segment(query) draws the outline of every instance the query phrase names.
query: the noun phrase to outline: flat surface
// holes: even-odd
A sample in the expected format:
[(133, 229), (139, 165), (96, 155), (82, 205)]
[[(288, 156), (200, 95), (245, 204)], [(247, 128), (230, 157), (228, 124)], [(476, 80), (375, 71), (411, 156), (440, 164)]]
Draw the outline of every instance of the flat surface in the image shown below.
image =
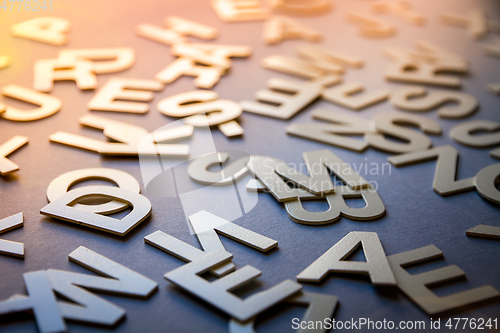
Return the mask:
[[(0, 219), (23, 211), (24, 227), (2, 235), (2, 239), (25, 243), (25, 260), (0, 256), (0, 299), (5, 299), (16, 293), (26, 293), (22, 273), (52, 268), (78, 272), (88, 272), (67, 259), (68, 254), (80, 246), (84, 246), (158, 282), (160, 290), (147, 301), (108, 295), (104, 297), (127, 311), (126, 319), (111, 331), (118, 332), (226, 332), (229, 317), (169, 284), (163, 277), (165, 273), (182, 265), (181, 261), (144, 243), (143, 237), (159, 230), (197, 247), (196, 237), (190, 233), (179, 198), (161, 198), (148, 194), (143, 183), (138, 158), (110, 158), (48, 142), (49, 135), (60, 130), (103, 140), (102, 132), (79, 127), (77, 119), (90, 112), (85, 106), (96, 92), (78, 90), (73, 82), (56, 82), (52, 94), (63, 100), (62, 110), (49, 118), (27, 123), (18, 123), (0, 119), (0, 143), (16, 135), (29, 136), (30, 143), (8, 157), (21, 168), (14, 175), (0, 178)], [(317, 106), (369, 118), (379, 112), (393, 109), (387, 102), (359, 111), (350, 111), (324, 101), (317, 101), (288, 121), (244, 113), (239, 121), (245, 131), (244, 138), (228, 139), (217, 129), (212, 132), (218, 151), (239, 150), (252, 154), (272, 156), (291, 163), (302, 164), (301, 152), (329, 148), (346, 162), (367, 165), (360, 173), (366, 180), (379, 182), (378, 191), (388, 211), (383, 218), (370, 222), (357, 222), (342, 218), (330, 225), (317, 227), (296, 224), (287, 217), (284, 207), (268, 194), (261, 194), (256, 208), (233, 222), (278, 241), (279, 249), (264, 254), (222, 237), (223, 246), (234, 255), (235, 266), (251, 265), (262, 271), (262, 287), (267, 288), (286, 279), (292, 279), (350, 231), (373, 231), (378, 233), (387, 256), (433, 244), (443, 251), (445, 259), (413, 269), (411, 273), (456, 264), (467, 273), (468, 280), (436, 291), (440, 295), (489, 284), (500, 291), (500, 241), (466, 237), (465, 231), (479, 224), (499, 226), (499, 207), (487, 201), (474, 191), (449, 197), (441, 197), (432, 190), (435, 163), (431, 162), (400, 168), (391, 168), (390, 174), (371, 175), (371, 163), (385, 164), (389, 155), (369, 148), (361, 154), (285, 135), (285, 127), (294, 122), (313, 122), (309, 114)], [(174, 15), (217, 27), (221, 36), (212, 43), (251, 45), (254, 55), (245, 59), (234, 59), (232, 71), (213, 88), (221, 97), (235, 101), (252, 100), (255, 92), (266, 87), (266, 79), (273, 77), (294, 78), (261, 68), (260, 59), (273, 54), (295, 55), (300, 41), (288, 41), (276, 46), (265, 46), (261, 39), (263, 22), (221, 23), (206, 1), (198, 0), (141, 2), (53, 1), (53, 11), (46, 14), (69, 19), (72, 25), (68, 48), (133, 47), (137, 55), (136, 65), (123, 73), (98, 75), (99, 88), (111, 77), (150, 79), (174, 59), (167, 46), (136, 36), (133, 30), (140, 23), (162, 24), (165, 17)], [(464, 29), (439, 24), (438, 13), (461, 12), (481, 6), (492, 19), (500, 20), (500, 3), (495, 0), (486, 1), (426, 0), (412, 1), (414, 8), (429, 19), (424, 27), (414, 27), (385, 14), (380, 17), (397, 25), (399, 30), (396, 36), (384, 39), (366, 39), (359, 35), (357, 26), (347, 23), (347, 11), (369, 12), (369, 1), (344, 0), (335, 2), (336, 9), (327, 15), (297, 18), (302, 22), (323, 32), (326, 38), (318, 45), (362, 57), (367, 64), (362, 68), (348, 70), (343, 80), (363, 82), (368, 90), (385, 87), (392, 90), (403, 85), (384, 81), (383, 74), (390, 62), (382, 56), (382, 47), (389, 46), (414, 47), (417, 40), (426, 39), (468, 58), (471, 65), (470, 74), (464, 77), (462, 90), (477, 97), (480, 103), (480, 111), (465, 120), (484, 119), (500, 121), (500, 98), (485, 91), (485, 84), (500, 81), (500, 59), (485, 57), (483, 47), (493, 41), (493, 35), (482, 41), (471, 40)], [(141, 182), (142, 191), (153, 203), (153, 215), (124, 238), (41, 216), (38, 211), (48, 203), (45, 194), (49, 182), (66, 171), (92, 167), (116, 168), (130, 173)], [(340, 304), (335, 316), (337, 320), (368, 318), (372, 320), (429, 320), (428, 316), (399, 292), (372, 287), (367, 278), (331, 274), (322, 284), (305, 284), (304, 290), (338, 296)], [(9, 36), (8, 29), (11, 25), (44, 14), (22, 11), (0, 11), (0, 54), (13, 56), (12, 66), (0, 70), (0, 87), (12, 83), (28, 87), (33, 85), (33, 65), (35, 60), (55, 58), (61, 48)], [(489, 156), (489, 149), (475, 149), (456, 144), (447, 132), (462, 120), (439, 119), (434, 110), (424, 116), (437, 120), (443, 128), (443, 136), (431, 136), (434, 146), (450, 144), (457, 148), (460, 155), (458, 178), (472, 177), (481, 169), (498, 161)], [(142, 115), (95, 112), (90, 113), (140, 125), (152, 131), (175, 120), (158, 113), (156, 102), (173, 94), (195, 90), (192, 77), (183, 77), (156, 94), (149, 113)], [(274, 314), (263, 318), (257, 326), (259, 332), (290, 332), (292, 317), (302, 317), (304, 309), (282, 308)], [(19, 315), (0, 321), (1, 332), (37, 332), (32, 315)], [(499, 317), (500, 303), (465, 311), (460, 317), (486, 318)], [(68, 322), (69, 332), (110, 331), (103, 328)], [(2, 102), (22, 107), (27, 105), (3, 98)]]

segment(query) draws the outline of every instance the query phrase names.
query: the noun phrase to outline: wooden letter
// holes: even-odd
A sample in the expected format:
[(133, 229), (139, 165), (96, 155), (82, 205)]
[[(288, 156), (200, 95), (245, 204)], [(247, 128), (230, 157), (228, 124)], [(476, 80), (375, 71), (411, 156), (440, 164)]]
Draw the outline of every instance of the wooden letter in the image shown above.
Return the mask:
[(220, 19), (225, 22), (252, 21), (259, 20), (263, 20), (267, 18), (269, 14), (269, 10), (261, 6), (260, 0), (212, 0), (211, 5), (213, 9), (219, 18)]
[[(450, 137), (462, 144), (474, 147), (486, 147), (500, 144), (500, 132), (497, 131), (500, 129), (500, 123), (488, 120), (475, 120), (473, 121), (465, 122), (455, 126), (450, 131)], [(500, 158), (500, 147), (491, 151), (490, 155), (497, 158)], [(490, 134), (474, 135), (471, 133), (481, 131), (494, 132)]]
[(278, 44), (287, 39), (302, 39), (311, 42), (319, 42), (322, 38), (322, 34), (317, 30), (310, 28), (295, 20), (288, 17), (280, 16), (273, 16), (265, 22), (263, 33), (263, 39), (266, 44)]
[(368, 147), (368, 143), (363, 140), (354, 139), (346, 135), (365, 135), (370, 132), (375, 132), (375, 126), (372, 121), (359, 117), (348, 114), (330, 110), (320, 109), (316, 109), (311, 112), (311, 117), (326, 121), (330, 124), (318, 123), (298, 123), (292, 124), (286, 128), (287, 134), (336, 146), (360, 152)]
[[(151, 203), (147, 198), (139, 194), (123, 189), (110, 186), (88, 186), (75, 189), (68, 192), (41, 209), (40, 213), (55, 218), (97, 229), (118, 235), (123, 236), (146, 219), (151, 213)], [(96, 195), (109, 197), (123, 201), (131, 205), (133, 209), (127, 216), (120, 220), (86, 211), (68, 206), (77, 201), (87, 197), (96, 196)]]
[(267, 290), (251, 296), (243, 300), (231, 293), (231, 291), (255, 279), (262, 274), (260, 271), (251, 266), (246, 266), (213, 282), (207, 281), (198, 275), (230, 260), (233, 256), (223, 250), (219, 250), (206, 255), (201, 259), (197, 260), (187, 264), (165, 274), (165, 278), (171, 282), (211, 304), (220, 310), (241, 321), (245, 321), (249, 319), (298, 292), (302, 289), (301, 285), (290, 280), (286, 280), (279, 284)]
[(427, 111), (447, 103), (452, 102), (459, 104), (451, 107), (441, 107), (437, 112), (440, 117), (445, 118), (460, 118), (468, 116), (475, 112), (479, 106), (478, 100), (474, 96), (462, 92), (448, 91), (438, 91), (427, 94), (427, 90), (422, 87), (406, 87), (392, 92), (390, 101), (392, 105), (399, 109), (417, 112)]
[[(298, 281), (309, 282), (319, 282), (330, 272), (339, 272), (365, 274), (369, 275), (373, 285), (385, 285), (392, 286), (396, 285), (396, 281), (380, 241), (377, 234), (373, 232), (351, 232), (342, 239), (312, 264), (297, 276)], [(365, 254), (366, 262), (361, 262), (345, 261), (344, 259), (348, 257), (360, 244)]]
[(75, 81), (78, 88), (82, 90), (95, 89), (97, 86), (97, 82), (96, 77), (92, 70), (93, 68), (93, 63), (89, 61), (75, 61), (74, 65), (68, 68), (61, 64), (58, 59), (47, 59), (43, 60), (35, 60), (34, 83), (34, 89), (43, 92), (48, 92), (53, 91), (54, 81), (65, 80), (71, 80)]
[(500, 294), (496, 289), (491, 286), (484, 286), (442, 297), (439, 297), (430, 290), (428, 286), (434, 285), (459, 278), (465, 277), (465, 273), (458, 267), (454, 265), (414, 275), (409, 274), (404, 267), (437, 258), (443, 258), (443, 253), (436, 247), (431, 245), (429, 246), (406, 252), (389, 256), (388, 259), (397, 281), (397, 286), (401, 291), (421, 308), (429, 315), (437, 315), (449, 311), (468, 306), (479, 302), (498, 297)]
[[(148, 102), (155, 98), (151, 91), (161, 91), (163, 88), (163, 84), (153, 80), (135, 79), (115, 78), (111, 78), (106, 83), (87, 104), (89, 110), (110, 111), (136, 113), (145, 113), (149, 111), (149, 105), (144, 103), (126, 102), (121, 100), (128, 100)], [(121, 101), (116, 101), (118, 99)]]
[(155, 132), (150, 134), (144, 128), (126, 123), (92, 115), (88, 115), (80, 118), (80, 124), (94, 128), (103, 130), (106, 136), (121, 143), (101, 141), (65, 132), (60, 131), (53, 134), (49, 137), (50, 141), (74, 147), (88, 150), (105, 155), (134, 156), (141, 155), (162, 155), (185, 156), (189, 154), (189, 145), (181, 144), (157, 144), (160, 142), (175, 139), (192, 135), (192, 125), (185, 126), (188, 131), (179, 131), (183, 126), (178, 127)]
[[(0, 254), (15, 256), (19, 257), (24, 258), (24, 244), (22, 243), (4, 240), (0, 239)], [(0, 234), (7, 232), (13, 229), (18, 228), (23, 226), (23, 214), (19, 213), (0, 220)]]
[[(312, 82), (303, 82), (291, 81), (277, 78), (273, 78), (267, 81), (270, 90), (261, 90), (256, 92), (255, 97), (257, 100), (277, 104), (277, 106), (251, 101), (242, 101), (240, 103), (244, 111), (281, 119), (289, 119), (317, 98), (321, 94), (323, 87), (321, 84)], [(279, 91), (284, 91), (295, 94), (291, 96), (287, 94), (276, 92)]]
[(70, 28), (70, 23), (68, 20), (56, 17), (41, 17), (22, 22), (12, 26), (11, 31), (12, 35), (41, 42), (58, 46), (65, 45), (68, 41), (67, 33)]
[[(402, 153), (415, 151), (425, 149), (431, 147), (432, 143), (430, 138), (416, 131), (396, 125), (396, 123), (405, 123), (417, 125), (423, 132), (438, 135), (442, 132), (441, 126), (436, 122), (428, 118), (416, 115), (405, 114), (400, 112), (389, 111), (387, 112), (379, 113), (372, 118), (379, 133), (366, 133), (365, 140), (372, 146), (393, 153)], [(383, 134), (388, 134), (406, 141), (409, 143), (397, 143), (386, 139)]]
[(358, 94), (364, 90), (363, 84), (352, 82), (350, 83), (345, 83), (337, 87), (330, 88), (323, 91), (322, 97), (329, 101), (351, 109), (358, 110), (362, 109), (385, 100), (389, 97), (390, 93), (388, 89), (380, 89), (360, 95)]
[(32, 311), (36, 320), (38, 328), (41, 333), (66, 332), (66, 327), (56, 300), (55, 294), (52, 289), (46, 271), (36, 271), (23, 274), (25, 284), (29, 296), (15, 294), (11, 297), (0, 302), (0, 315), (6, 315), (23, 311)]
[(32, 121), (48, 117), (60, 110), (62, 106), (61, 100), (56, 97), (36, 91), (16, 85), (10, 84), (2, 89), (2, 95), (21, 100), (33, 104), (39, 105), (41, 107), (29, 110), (24, 110), (9, 106), (6, 106), (4, 113), (0, 113), (0, 116), (6, 119), (16, 121)]
[(76, 60), (77, 61), (91, 61), (93, 64), (92, 71), (96, 74), (112, 73), (122, 71), (132, 67), (135, 61), (135, 51), (131, 48), (101, 48), (97, 49), (70, 49), (62, 50), (59, 54), (58, 60), (63, 63), (68, 67), (73, 67)]
[(24, 145), (28, 143), (29, 139), (23, 136), (15, 136), (9, 140), (1, 145), (0, 146), (0, 175), (3, 175), (19, 170), (19, 167), (5, 157), (12, 153)]

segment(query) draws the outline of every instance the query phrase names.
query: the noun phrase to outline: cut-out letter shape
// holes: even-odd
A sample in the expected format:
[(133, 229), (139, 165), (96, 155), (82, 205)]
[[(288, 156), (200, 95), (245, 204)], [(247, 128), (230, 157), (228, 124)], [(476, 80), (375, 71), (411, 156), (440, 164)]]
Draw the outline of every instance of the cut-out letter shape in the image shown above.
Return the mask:
[(6, 105), (5, 112), (0, 113), (0, 117), (10, 120), (17, 121), (32, 121), (48, 117), (60, 110), (62, 106), (61, 100), (54, 96), (43, 93), (16, 85), (11, 84), (1, 89), (2, 95), (24, 101), (33, 104), (39, 105), (39, 107), (31, 110), (24, 110)]
[[(177, 258), (186, 262), (189, 262), (201, 259), (208, 253), (179, 240), (178, 239), (159, 230), (144, 237), (144, 242)], [(223, 276), (235, 270), (235, 265), (230, 263), (215, 267), (210, 271), (214, 276), (219, 277)]]
[(390, 95), (390, 91), (386, 89), (380, 89), (359, 95), (364, 89), (363, 85), (359, 83), (351, 82), (349, 83), (345, 83), (332, 88), (325, 89), (322, 94), (323, 98), (329, 101), (354, 110), (359, 110), (386, 100)]
[(399, 109), (417, 112), (427, 111), (450, 102), (459, 104), (458, 105), (449, 107), (449, 106), (440, 107), (437, 113), (442, 118), (461, 118), (469, 116), (476, 111), (479, 105), (478, 100), (473, 96), (467, 93), (452, 91), (435, 91), (428, 94), (426, 88), (413, 86), (409, 87), (401, 88), (391, 93), (390, 103), (395, 107)]
[[(29, 310), (33, 310), (40, 332), (65, 332), (64, 319), (110, 326), (114, 325), (125, 316), (125, 310), (101, 298), (86, 290), (87, 289), (122, 295), (145, 298), (150, 296), (157, 288), (157, 283), (119, 264), (84, 247), (80, 247), (68, 255), (70, 260), (86, 268), (107, 276), (103, 277), (57, 270), (53, 270), (34, 272), (24, 274), (24, 279), (29, 296), (15, 294), (10, 298), (0, 302), (0, 315)], [(54, 291), (67, 300), (55, 300)]]
[[(367, 221), (377, 219), (385, 214), (385, 206), (383, 202), (375, 189), (371, 187), (363, 189), (358, 189), (354, 190), (348, 186), (335, 186), (335, 194), (326, 194), (323, 198), (315, 197), (311, 195), (299, 196), (297, 201), (288, 201), (284, 203), (286, 211), (290, 219), (296, 223), (308, 225), (322, 225), (329, 224), (337, 220), (342, 216), (349, 219), (357, 221)], [(316, 212), (312, 212), (305, 210), (301, 202), (307, 200), (326, 200), (329, 207), (326, 211)], [(353, 208), (349, 207), (345, 200), (350, 198), (363, 199), (365, 206), (361, 208)]]
[(372, 38), (381, 38), (390, 37), (396, 34), (397, 30), (395, 26), (376, 17), (368, 15), (353, 13), (348, 14), (349, 21), (359, 26), (360, 26), (360, 32), (362, 36)]
[(458, 267), (453, 265), (414, 275), (407, 272), (404, 267), (443, 257), (443, 252), (433, 245), (431, 245), (414, 250), (394, 255), (388, 256), (388, 259), (397, 281), (397, 286), (403, 293), (420, 307), (423, 311), (429, 315), (436, 315), (468, 306), (479, 302), (488, 300), (499, 296), (500, 294), (496, 289), (491, 286), (484, 286), (442, 297), (439, 297), (427, 287), (452, 280), (460, 279), (465, 277), (465, 273)]
[(225, 22), (253, 21), (260, 20), (265, 20), (270, 14), (267, 8), (262, 7), (260, 0), (212, 0), (211, 5), (213, 9), (219, 18), (220, 19)]
[[(156, 75), (156, 79), (165, 83), (169, 83), (174, 81), (183, 75), (197, 76), (194, 82), (196, 87), (209, 89), (218, 82), (220, 78), (232, 65), (231, 57), (248, 57), (252, 52), (250, 47), (242, 45), (193, 44), (192, 43), (175, 43), (171, 49), (171, 53), (180, 57), (173, 62)], [(226, 128), (227, 133), (235, 132), (233, 128)]]
[(157, 81), (152, 80), (119, 78), (111, 78), (106, 83), (94, 96), (88, 103), (87, 106), (89, 110), (108, 111), (135, 113), (145, 113), (149, 111), (149, 104), (144, 103), (130, 102), (135, 101), (149, 102), (155, 97), (151, 91), (161, 91), (163, 88), (163, 84)]
[[(425, 133), (437, 135), (441, 134), (442, 130), (440, 125), (435, 121), (421, 116), (392, 111), (388, 111), (377, 114), (373, 118), (375, 127), (378, 132), (368, 133), (365, 136), (365, 140), (373, 147), (392, 153), (405, 153), (425, 149), (432, 146), (431, 138), (414, 130), (395, 125), (398, 123), (411, 124), (416, 125)], [(409, 143), (399, 143), (385, 139), (384, 134), (392, 135)]]
[(287, 134), (340, 147), (360, 152), (369, 147), (366, 141), (352, 138), (349, 136), (356, 135), (365, 135), (370, 132), (376, 132), (375, 127), (372, 121), (359, 117), (348, 114), (330, 110), (321, 109), (317, 109), (310, 112), (313, 118), (326, 121), (329, 124), (321, 123), (298, 123), (292, 124), (286, 128)]
[(487, 45), (485, 48), (486, 53), (487, 55), (500, 58), (500, 39), (496, 39), (493, 44)]
[(406, 1), (380, 1), (372, 4), (372, 8), (374, 12), (380, 14), (385, 13), (389, 13), (398, 18), (408, 23), (413, 25), (420, 26), (424, 24), (426, 20), (424, 16), (416, 12), (411, 10), (411, 3)]
[(11, 57), (3, 55), (0, 55), (0, 69), (8, 67), (11, 63), (12, 60)]
[(230, 58), (233, 57), (247, 57), (251, 55), (252, 51), (251, 47), (244, 45), (228, 45), (220, 44), (198, 43), (183, 43), (174, 46), (176, 47), (180, 45), (187, 46), (196, 50), (206, 52), (206, 54), (216, 57)]
[(273, 55), (262, 59), (261, 63), (264, 68), (308, 79), (316, 79), (330, 72), (341, 72), (342, 68), (337, 65), (333, 68), (326, 68), (320, 64), (319, 66), (314, 63), (291, 57), (280, 55)]
[(199, 88), (210, 89), (219, 81), (221, 76), (225, 73), (226, 69), (221, 67), (196, 65), (196, 61), (188, 58), (178, 58), (171, 63), (161, 71), (155, 75), (155, 79), (166, 84), (171, 83), (183, 75), (193, 76), (197, 77), (194, 81), (195, 86)]
[(238, 179), (242, 176), (247, 173), (248, 169), (247, 166), (250, 160), (250, 156), (245, 156), (240, 158), (226, 166), (222, 169), (217, 171), (208, 171), (208, 167), (215, 165), (222, 165), (229, 157), (229, 152), (217, 152), (201, 156), (191, 161), (188, 168), (188, 173), (191, 179), (192, 179), (199, 183), (209, 185), (224, 185), (233, 184), (233, 181)]
[[(0, 238), (0, 254), (14, 256), (24, 258), (24, 244), (22, 243), (4, 240)], [(23, 213), (19, 213), (0, 220), (0, 234), (7, 232), (13, 229), (18, 228), (23, 226)]]
[(476, 9), (471, 11), (468, 15), (454, 14), (449, 13), (445, 14), (441, 14), (441, 19), (443, 23), (450, 25), (458, 26), (467, 28), (469, 35), (475, 39), (482, 39), (487, 35), (488, 31), (488, 22), (485, 13), (481, 10)]
[(321, 47), (305, 44), (298, 47), (299, 55), (307, 59), (311, 62), (317, 64), (318, 62), (323, 65), (327, 63), (331, 65), (336, 64), (357, 68), (364, 66), (364, 61), (357, 57), (331, 50), (322, 48)]
[(176, 32), (185, 36), (193, 36), (199, 38), (208, 40), (215, 39), (218, 35), (217, 29), (206, 25), (183, 18), (175, 16), (170, 16), (165, 19), (165, 24), (172, 30)]
[(197, 63), (208, 66), (216, 66), (221, 68), (226, 69), (230, 68), (232, 64), (231, 60), (227, 57), (216, 56), (211, 54), (210, 52), (193, 47), (188, 43), (175, 43), (171, 49), (171, 53), (176, 56), (193, 60)]
[[(263, 103), (251, 101), (241, 101), (240, 103), (244, 111), (272, 117), (282, 119), (289, 119), (320, 96), (323, 89), (323, 85), (319, 83), (309, 82), (302, 82), (286, 80), (278, 78), (272, 78), (267, 81), (268, 86), (270, 90), (260, 90), (255, 93), (255, 98), (260, 101), (267, 102)], [(293, 93), (293, 95), (278, 92), (280, 91)], [(278, 104), (278, 106), (266, 104), (268, 103)]]
[(314, 15), (319, 14), (326, 13), (333, 9), (333, 5), (330, 1), (326, 0), (287, 0), (272, 0), (271, 5), (273, 9), (278, 11), (292, 14), (309, 15)]
[[(162, 113), (168, 116), (177, 117), (186, 117), (184, 120), (186, 124), (198, 127), (222, 125), (227, 123), (233, 121), (241, 115), (242, 111), (242, 107), (234, 101), (222, 99), (218, 99), (218, 93), (211, 91), (191, 91), (168, 97), (158, 102), (157, 109)], [(205, 115), (199, 113), (205, 113)]]
[(421, 62), (400, 60), (393, 63), (386, 72), (385, 75), (386, 79), (390, 81), (418, 84), (424, 84), (458, 88), (461, 86), (461, 81), (459, 78), (448, 75), (438, 74), (439, 72), (448, 70), (448, 65), (436, 63), (432, 65)]
[(241, 45), (228, 45), (206, 44), (182, 43), (177, 43), (172, 46), (171, 53), (179, 57), (193, 60), (198, 63), (208, 66), (213, 66), (225, 69), (229, 69), (232, 65), (231, 57), (247, 57), (251, 55), (252, 51), (249, 46)]
[(479, 194), (486, 199), (496, 203), (500, 203), (500, 193), (495, 184), (496, 179), (500, 176), (500, 164), (494, 164), (484, 168), (474, 177), (461, 180), (455, 182), (456, 168), (458, 156), (455, 148), (448, 145), (437, 147), (432, 149), (405, 154), (398, 156), (393, 156), (389, 158), (390, 162), (397, 166), (413, 163), (423, 162), (436, 157), (438, 158), (433, 188), (439, 194), (443, 196), (469, 190), (476, 188)]
[(42, 60), (36, 60), (34, 68), (34, 89), (43, 92), (52, 92), (54, 85), (54, 81), (69, 80), (75, 81), (77, 86), (81, 90), (95, 89), (97, 86), (97, 82), (96, 77), (92, 70), (93, 66), (92, 62), (79, 60), (74, 62), (74, 65), (70, 67), (66, 67), (60, 64), (58, 59), (46, 59)]
[(36, 271), (23, 274), (23, 278), (27, 289), (28, 296), (16, 294), (9, 298), (0, 302), (0, 315), (6, 315), (19, 312), (32, 311), (35, 317), (39, 331), (43, 333), (66, 332), (66, 327), (57, 302), (55, 294), (53, 291), (46, 271)]
[(157, 290), (157, 283), (87, 248), (81, 246), (69, 254), (69, 260), (106, 277), (50, 269), (46, 272), (52, 288), (55, 292), (73, 302), (57, 301), (61, 315), (64, 319), (110, 326), (114, 325), (125, 316), (125, 310), (95, 295), (86, 289), (95, 291), (142, 298), (147, 298)]
[[(500, 123), (488, 120), (474, 120), (459, 124), (452, 128), (449, 133), (452, 139), (462, 144), (473, 147), (488, 147), (500, 144)], [(500, 148), (496, 148), (490, 152), (490, 155), (497, 158), (500, 158)], [(481, 131), (494, 132), (489, 134), (474, 135), (471, 133), (480, 132)]]
[(484, 197), (484, 198), (497, 204), (500, 204), (500, 191), (497, 187), (497, 180), (500, 176), (500, 163), (498, 164), (494, 164), (484, 168), (477, 174), (476, 179), (476, 188), (479, 194)]
[[(41, 209), (40, 214), (93, 228), (118, 235), (123, 236), (145, 220), (151, 213), (151, 203), (147, 198), (140, 194), (116, 187), (108, 186), (88, 186), (75, 189), (68, 192)], [(130, 205), (133, 209), (127, 216), (120, 220), (71, 207), (70, 205), (84, 198), (93, 196), (103, 196), (122, 201)]]
[[(379, 285), (392, 286), (396, 285), (396, 280), (393, 274), (390, 266), (377, 233), (371, 232), (351, 232), (330, 249), (297, 276), (297, 280), (303, 282), (312, 282), (319, 283), (329, 272), (337, 272), (361, 274), (365, 274), (369, 275), (373, 285)], [(366, 258), (366, 262), (357, 262), (344, 260), (361, 245)]]
[(173, 45), (176, 43), (184, 42), (186, 37), (172, 30), (163, 28), (152, 24), (145, 23), (137, 26), (136, 30), (136, 34), (139, 36), (150, 39), (157, 42), (167, 45)]
[(500, 82), (495, 82), (497, 83), (489, 83), (486, 87), (489, 92), (495, 95), (500, 95)]
[[(252, 155), (248, 163), (247, 168), (269, 191), (279, 202), (293, 201), (300, 197), (304, 197), (327, 194), (335, 191), (335, 187), (331, 179), (330, 172), (346, 183), (350, 187), (354, 189), (360, 189), (368, 187), (369, 183), (362, 177), (351, 169), (349, 165), (345, 163), (333, 153), (328, 150), (321, 150), (319, 151), (305, 152), (303, 155), (310, 176), (307, 176), (296, 170), (288, 166), (284, 161), (271, 157)], [(290, 188), (286, 181), (294, 183), (299, 188)]]
[(200, 243), (205, 250), (211, 252), (224, 248), (217, 234), (219, 233), (234, 240), (244, 244), (262, 252), (267, 252), (278, 246), (278, 242), (267, 237), (261, 235), (210, 213), (205, 211), (201, 211), (193, 215), (189, 216), (189, 221)]
[[(332, 318), (338, 304), (338, 297), (330, 295), (307, 292), (302, 292), (299, 294), (291, 297), (283, 301), (283, 303), (304, 307), (308, 308), (307, 309), (302, 319), (302, 322), (310, 323), (311, 322), (319, 322), (326, 323), (324, 321)], [(233, 318), (229, 321), (229, 333), (255, 333), (254, 326), (257, 317), (256, 317), (246, 322), (241, 322)], [(297, 332), (300, 333), (314, 332), (323, 333), (327, 333), (327, 329), (321, 329), (317, 328), (312, 330), (306, 329), (298, 329)]]
[(11, 27), (11, 32), (14, 36), (37, 41), (58, 46), (65, 45), (68, 41), (67, 33), (70, 28), (70, 23), (68, 20), (56, 17), (40, 17), (16, 24)]
[(95, 49), (66, 49), (59, 52), (58, 61), (66, 67), (73, 67), (76, 61), (92, 61), (92, 71), (96, 74), (102, 74), (113, 73), (126, 70), (133, 66), (135, 59), (135, 51), (131, 48), (99, 48)]
[[(115, 184), (119, 187), (135, 193), (140, 193), (140, 184), (132, 175), (120, 170), (108, 168), (89, 168), (71, 171), (63, 174), (54, 179), (49, 185), (47, 189), (47, 198), (49, 202), (51, 202), (59, 198), (69, 191), (69, 189), (78, 183), (96, 179), (109, 181)], [(128, 204), (118, 201), (111, 201), (107, 203), (95, 205), (75, 204), (71, 207), (80, 209), (99, 214), (111, 214), (119, 212), (128, 207)]]
[[(365, 179), (358, 174), (346, 163), (331, 151), (327, 149), (307, 152), (302, 154), (307, 167), (308, 172), (318, 181), (322, 184), (328, 183), (328, 190), (333, 190), (331, 179), (329, 173), (332, 173), (351, 188), (355, 190), (369, 187), (370, 185)], [(307, 185), (309, 179), (294, 169), (287, 167), (286, 164), (280, 164), (275, 172), (299, 186), (303, 186), (307, 190), (317, 195), (322, 195), (327, 192), (322, 185), (318, 187), (315, 183)]]
[(244, 130), (238, 122), (234, 120), (218, 125), (219, 130), (227, 137), (233, 137), (240, 136), (244, 134)]
[(5, 157), (7, 156), (15, 151), (24, 145), (28, 143), (29, 139), (23, 136), (15, 136), (4, 143), (0, 145), (0, 175), (3, 175), (19, 170), (19, 166), (14, 163)]
[[(272, 157), (252, 155), (248, 164), (248, 169), (273, 196), (278, 202), (284, 202), (296, 200), (298, 197), (315, 196), (315, 195), (301, 188), (290, 188), (285, 181), (275, 170), (282, 164), (284, 169), (287, 167), (284, 161)], [(334, 191), (334, 187), (330, 178), (325, 184), (320, 184), (321, 188), (326, 192), (330, 192)], [(309, 178), (306, 182), (301, 184), (302, 187), (307, 187), (312, 188), (312, 184), (314, 184), (314, 174), (309, 177), (302, 175), (302, 178)], [(298, 172), (296, 172), (295, 178), (298, 178)]]
[(185, 36), (192, 36), (208, 40), (216, 38), (218, 35), (217, 29), (209, 26), (185, 19), (180, 17), (171, 16), (166, 18), (164, 22), (168, 29), (166, 29), (150, 24), (140, 24), (136, 30), (137, 35), (168, 45), (174, 45), (177, 43), (181, 43), (185, 42)]
[(312, 42), (318, 42), (323, 38), (322, 34), (318, 31), (302, 24), (296, 20), (287, 17), (279, 16), (273, 16), (265, 22), (263, 33), (263, 39), (266, 44), (278, 44), (287, 39), (300, 39)]
[(388, 157), (389, 162), (397, 167), (403, 166), (411, 164), (425, 162), (437, 158), (433, 187), (434, 191), (440, 195), (444, 196), (474, 189), (476, 186), (475, 177), (468, 178), (460, 180), (455, 180), (457, 170), (458, 154), (457, 149), (449, 145), (435, 147), (427, 150), (417, 151), (395, 156)]
[(165, 274), (165, 278), (171, 282), (209, 303), (220, 310), (241, 321), (245, 321), (249, 319), (298, 292), (302, 289), (301, 285), (290, 280), (286, 280), (275, 286), (265, 291), (253, 295), (243, 300), (230, 292), (257, 278), (261, 275), (262, 272), (251, 266), (246, 266), (211, 283), (198, 275), (210, 270), (215, 267), (225, 263), (232, 259), (232, 255), (222, 250), (217, 251), (206, 254), (203, 258), (193, 261)]
[(278, 242), (274, 240), (259, 234), (221, 218), (205, 211), (201, 211), (193, 215), (189, 216), (189, 221), (194, 230), (199, 241), (205, 251), (212, 252), (224, 248), (219, 238), (218, 233), (251, 247), (262, 252), (266, 252), (278, 246)]
[[(445, 68), (441, 69), (445, 71), (447, 70), (461, 73), (465, 73), (468, 71), (469, 67), (468, 61), (461, 56), (453, 52), (446, 49), (441, 46), (426, 40), (422, 40), (416, 43), (417, 51), (410, 51), (398, 49), (384, 49), (387, 55), (398, 58), (399, 57), (409, 57), (429, 64), (438, 63)], [(447, 65), (449, 68), (445, 69)]]
[(500, 239), (500, 227), (480, 224), (466, 231), (466, 235), (475, 237), (486, 238)]
[(158, 155), (187, 156), (189, 153), (189, 145), (183, 144), (159, 144), (159, 142), (185, 137), (191, 136), (193, 132), (193, 126), (189, 125), (181, 126), (151, 133), (148, 133), (144, 128), (130, 124), (117, 121), (106, 118), (93, 115), (87, 115), (79, 119), (80, 124), (104, 131), (105, 136), (122, 143), (101, 141), (82, 136), (60, 131), (53, 134), (49, 137), (50, 141), (70, 146), (95, 152), (104, 155), (132, 156), (143, 155)]
[(425, 42), (419, 43), (420, 48), (425, 48), (425, 52), (420, 52), (417, 57), (414, 53), (409, 51), (395, 48), (385, 49), (385, 54), (391, 58), (393, 62), (385, 73), (385, 78), (390, 81), (451, 87), (461, 87), (461, 82), (460, 78), (445, 74), (440, 74), (443, 72), (466, 73), (469, 66), (465, 60), (449, 52), (439, 49), (439, 50), (429, 43)]
[[(279, 175), (289, 181), (307, 190), (316, 195), (322, 195), (326, 193), (333, 192), (335, 187), (330, 177), (330, 173), (334, 174), (337, 178), (347, 184), (353, 189), (369, 188), (369, 183), (352, 169), (349, 164), (345, 163), (330, 150), (324, 150), (304, 152), (302, 156), (306, 164), (307, 169), (311, 177), (307, 177), (295, 169), (290, 167), (285, 163), (279, 163), (274, 171)], [(252, 169), (256, 168), (253, 163), (256, 159), (252, 158)]]
[(260, 193), (262, 192), (266, 192), (267, 190), (266, 186), (260, 181), (257, 179), (249, 179), (248, 184), (247, 182), (246, 187), (247, 191)]

